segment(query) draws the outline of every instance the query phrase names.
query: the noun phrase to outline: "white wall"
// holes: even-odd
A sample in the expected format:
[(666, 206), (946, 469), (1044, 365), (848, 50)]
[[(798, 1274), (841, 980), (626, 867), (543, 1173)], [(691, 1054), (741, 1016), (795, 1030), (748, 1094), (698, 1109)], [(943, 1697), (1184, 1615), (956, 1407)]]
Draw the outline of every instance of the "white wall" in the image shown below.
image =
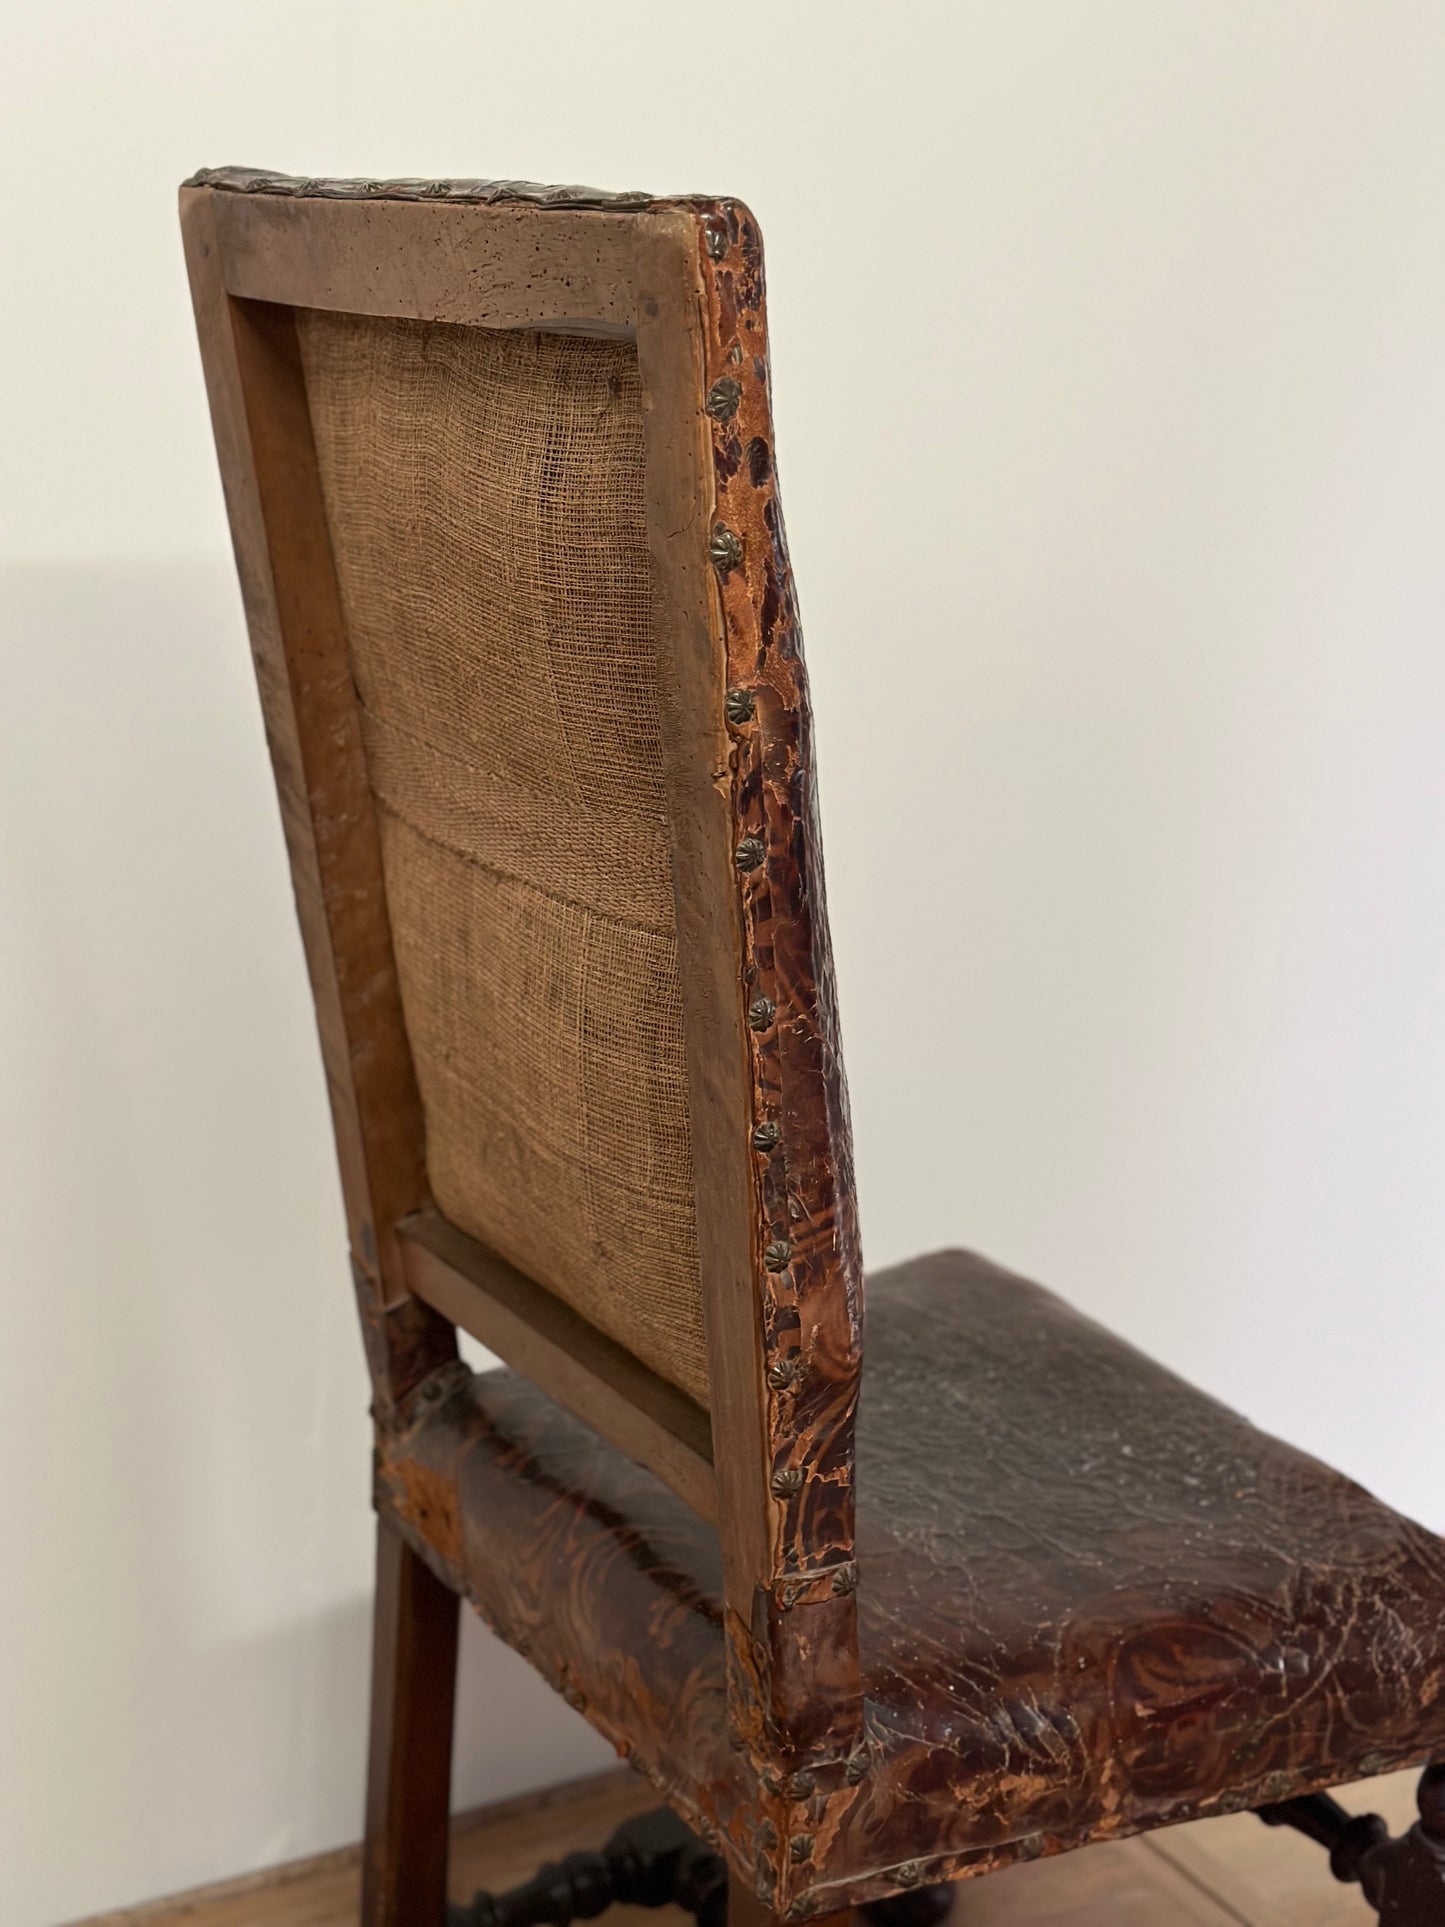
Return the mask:
[[(963, 1240), (1046, 1279), (1242, 1407), (1445, 1528), (1437, 1478), (1445, 1232), (1445, 760), (1441, 756), (1445, 473), (1445, 14), (1433, 0), (1016, 0), (1015, 4), (550, 5), (55, 0), (11, 17), (0, 97), (4, 168), (0, 539), (7, 562), (0, 734), (0, 1185), (4, 1232), (0, 1439), (7, 1486), (0, 1630), (0, 1918), (33, 1927), (341, 1842), (358, 1823), (370, 1541), (364, 1396), (310, 1016), (226, 544), (174, 227), (174, 184), (196, 164), (241, 160), (309, 172), (493, 173), (742, 194), (769, 234), (783, 475), (819, 707), (831, 884), (871, 1258)], [(597, 1765), (601, 1746), (515, 1661), (479, 1634), (469, 1641), (458, 1799), (473, 1800)]]

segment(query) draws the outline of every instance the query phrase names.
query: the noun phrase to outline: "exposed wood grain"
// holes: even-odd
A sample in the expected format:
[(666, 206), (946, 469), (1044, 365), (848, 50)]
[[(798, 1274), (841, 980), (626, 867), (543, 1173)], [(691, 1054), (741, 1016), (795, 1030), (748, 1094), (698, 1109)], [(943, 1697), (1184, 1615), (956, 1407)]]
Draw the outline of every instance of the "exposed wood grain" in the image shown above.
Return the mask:
[(412, 1293), (473, 1336), (638, 1462), (645, 1465), (702, 1515), (715, 1523), (717, 1510), (709, 1414), (554, 1297), (433, 1211), (407, 1218), (400, 1228), (405, 1275)]
[(287, 685), (284, 694), (263, 688), (269, 719), (289, 700), (299, 758), (287, 757), (277, 790), (307, 822), (295, 843), (307, 860), (294, 875), (303, 927), (310, 924), (330, 966), (322, 1033), (329, 1081), (343, 1088), (346, 1130), (358, 1137), (356, 1190), (363, 1189), (371, 1214), (353, 1228), (360, 1261), (376, 1266), (388, 1304), (403, 1296), (393, 1232), (396, 1219), (426, 1195), (421, 1110), (401, 1016), (377, 839), (293, 313), (286, 307), (232, 302), (232, 327), (284, 662), (266, 662)]
[[(394, 1225), (427, 1201), (421, 1107), (404, 1027), (382, 882), (381, 863), (293, 313), (290, 308), (236, 300), (226, 291), (216, 195), (192, 188), (182, 193), (182, 222), (216, 440), (316, 1012), (339, 1158), (353, 1269), (379, 1427), (395, 1424), (420, 1386), (457, 1356), (454, 1329), (406, 1291)], [(367, 1927), (421, 1927), (444, 1856), (446, 1799), (416, 1756), (416, 1737), (449, 1759), (457, 1605), (388, 1524), (381, 1525), (368, 1830)], [(422, 1852), (413, 1878), (397, 1870)]]
[(362, 1868), (362, 1927), (436, 1927), (444, 1906), (448, 1857), (450, 1779), (460, 1602), (384, 1518), (378, 1521), (366, 1834)]
[(236, 302), (227, 293), (216, 217), (220, 198), (202, 189), (182, 193), (182, 222), (215, 436), (316, 1013), (378, 1410), (383, 1414), (456, 1350), (441, 1320), (407, 1300), (394, 1233), (396, 1220), (426, 1202), (421, 1109), (405, 1035), (381, 878), (380, 850), (370, 799), (293, 317), (289, 309)]
[(599, 212), (550, 210), (540, 224), (535, 208), (493, 207), (479, 220), (477, 208), (454, 204), (296, 199), (244, 194), (218, 194), (216, 218), (226, 263), (227, 285), (233, 295), (318, 309), (505, 327), (626, 335), (636, 321), (630, 274), (634, 217)]

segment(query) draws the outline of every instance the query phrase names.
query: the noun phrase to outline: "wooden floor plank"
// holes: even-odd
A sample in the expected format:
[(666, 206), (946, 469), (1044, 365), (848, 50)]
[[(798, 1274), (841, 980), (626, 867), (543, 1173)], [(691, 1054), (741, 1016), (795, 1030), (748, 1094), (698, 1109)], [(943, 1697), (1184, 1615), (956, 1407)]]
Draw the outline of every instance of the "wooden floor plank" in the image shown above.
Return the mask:
[[(506, 1888), (530, 1877), (540, 1863), (578, 1847), (599, 1845), (626, 1816), (657, 1806), (657, 1793), (638, 1775), (625, 1769), (486, 1808), (454, 1823), (449, 1881), (452, 1899), (468, 1899), (478, 1888)], [(72, 1927), (356, 1927), (360, 1895), (359, 1848), (349, 1847), (332, 1854), (153, 1903), (94, 1916)], [(617, 1927), (636, 1927), (644, 1918), (656, 1927), (691, 1927), (690, 1918), (677, 1910), (614, 1910), (608, 1918)]]
[[(960, 1885), (950, 1927), (1367, 1927), (1373, 1917), (1356, 1890), (1332, 1881), (1323, 1851), (1289, 1831), (1267, 1829), (1251, 1815), (1238, 1815), (1127, 1841), (1104, 1844)], [(579, 1847), (598, 1846), (625, 1817), (656, 1805), (656, 1794), (640, 1777), (625, 1769), (488, 1809), (457, 1822), (453, 1833), (450, 1884), (454, 1899), (466, 1899), (479, 1888), (504, 1889), (529, 1877), (541, 1863)], [(356, 1927), (359, 1905), (359, 1852), (351, 1849), (174, 1899), (103, 1914), (73, 1927)], [(1414, 1773), (1365, 1783), (1340, 1796), (1351, 1811), (1380, 1811), (1398, 1832), (1413, 1818)], [(617, 1908), (605, 1916), (609, 1927), (692, 1927), (682, 1911)]]
[[(636, 1772), (624, 1769), (585, 1783), (577, 1799), (553, 1802), (548, 1808), (529, 1811), (500, 1826), (486, 1816), (454, 1838), (449, 1885), (453, 1899), (466, 1900), (479, 1889), (504, 1890), (530, 1878), (542, 1863), (574, 1850), (599, 1847), (622, 1821), (634, 1814), (655, 1809), (660, 1803), (656, 1790)], [(616, 1907), (604, 1916), (610, 1927), (637, 1927), (647, 1921), (655, 1927), (693, 1927), (692, 1917), (675, 1908), (650, 1910)]]
[(960, 1884), (948, 1927), (1241, 1927), (1243, 1917), (1205, 1892), (1172, 1865), (1148, 1851), (1143, 1840), (1101, 1843), (1066, 1855)]
[[(1253, 1814), (1238, 1814), (1200, 1822), (1149, 1836), (1149, 1847), (1223, 1904), (1236, 1908), (1252, 1927), (1367, 1927), (1377, 1919), (1355, 1885), (1343, 1886), (1330, 1876), (1326, 1851), (1290, 1829), (1265, 1827)], [(1336, 1795), (1351, 1813), (1380, 1812), (1394, 1833), (1404, 1832), (1416, 1817), (1415, 1792), (1419, 1772), (1408, 1771), (1360, 1783)]]

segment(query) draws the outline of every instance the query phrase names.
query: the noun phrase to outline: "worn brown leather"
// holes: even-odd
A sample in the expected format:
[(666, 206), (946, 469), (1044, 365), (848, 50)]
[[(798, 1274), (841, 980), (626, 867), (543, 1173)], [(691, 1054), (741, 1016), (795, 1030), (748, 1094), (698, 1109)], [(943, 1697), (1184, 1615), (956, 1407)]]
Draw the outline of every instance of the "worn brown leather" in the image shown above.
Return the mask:
[(382, 1465), (382, 1501), (488, 1618), (746, 1867), (767, 1871), (800, 1913), (1204, 1813), (1250, 1806), (1416, 1761), (1445, 1746), (1445, 1545), (1325, 1466), (1263, 1433), (1038, 1288), (966, 1253), (946, 1252), (870, 1277), (866, 1359), (858, 1431), (858, 1620), (865, 1691), (865, 1746), (836, 1773), (756, 1769), (727, 1745), (718, 1555), (711, 1532), (660, 1485), (507, 1373), (452, 1377)]
[(924, 1855), (1028, 1855), (1065, 1841), (1273, 1799), (1279, 1789), (1339, 1782), (1417, 1758), (1445, 1739), (1445, 1545), (1331, 1469), (1268, 1436), (1041, 1289), (964, 1253), (938, 1253), (874, 1281), (860, 1418), (859, 1612), (871, 1736), (886, 1766), (864, 1782), (846, 1826), (890, 1860), (900, 1802), (920, 1797), (931, 1806)]
[(788, 1254), (782, 1269), (761, 1268), (758, 1285), (775, 1393), (769, 1407), (771, 1472), (799, 1481), (780, 1501), (783, 1570), (827, 1579), (851, 1558), (853, 1531), (853, 1425), (862, 1349), (862, 1277), (848, 1101), (824, 891), (811, 710), (798, 607), (777, 486), (761, 238), (751, 214), (733, 202), (709, 211), (700, 263), (704, 301), (707, 392), (716, 494), (716, 528), (738, 541), (738, 560), (718, 570), (730, 686), (750, 704), (746, 720), (730, 720), (734, 820), (737, 837), (756, 837), (766, 850), (765, 862), (740, 876), (748, 1007), (771, 1008), (770, 1019), (750, 1022), (754, 1123), (775, 1123), (777, 1141), (758, 1161), (760, 1214), (767, 1237)]

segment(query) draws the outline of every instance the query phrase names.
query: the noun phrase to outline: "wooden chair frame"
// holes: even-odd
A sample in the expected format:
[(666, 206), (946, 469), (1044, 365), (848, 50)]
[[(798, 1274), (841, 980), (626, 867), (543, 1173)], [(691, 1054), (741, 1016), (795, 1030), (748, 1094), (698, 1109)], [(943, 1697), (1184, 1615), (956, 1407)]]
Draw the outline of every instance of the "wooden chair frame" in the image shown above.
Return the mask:
[[(453, 1324), (469, 1332), (666, 1482), (721, 1531), (732, 1722), (739, 1745), (791, 1758), (844, 1757), (861, 1729), (852, 1564), (852, 1434), (860, 1360), (861, 1273), (853, 1214), (849, 1143), (815, 841), (806, 693), (773, 471), (760, 236), (748, 212), (733, 201), (660, 202), (478, 184), (314, 184), (229, 172), (198, 176), (182, 190), (182, 221), (213, 420), (321, 1037), (379, 1428), (397, 1425), (419, 1385), (454, 1356)], [(374, 817), (297, 338), (297, 308), (628, 338), (636, 342), (644, 409), (646, 496), (682, 980), (711, 1414), (435, 1213), (428, 1198), (421, 1108), (402, 1015)], [(403, 1642), (425, 1608), (426, 1583), (383, 1538), (380, 1576)], [(373, 1808), (399, 1776), (373, 1763)], [(380, 1667), (375, 1705), (383, 1723), (393, 1696)]]
[[(1093, 1784), (1077, 1819), (1050, 1807), (1056, 1779), (1022, 1764), (1064, 1742), (1022, 1701), (970, 1743), (1002, 1759), (1014, 1831), (950, 1848), (939, 1816), (975, 1784), (965, 1742), (902, 1739), (871, 1784), (856, 1600), (854, 1430), (861, 1366), (861, 1267), (816, 826), (807, 689), (774, 470), (760, 235), (748, 211), (730, 200), (662, 200), (491, 183), (309, 182), (229, 170), (197, 176), (182, 189), (182, 222), (217, 443), (321, 1036), (377, 1425), (378, 1582), (364, 1897), (365, 1927), (437, 1927), (442, 1917), (458, 1594), (485, 1590), (460, 1520), (515, 1497), (517, 1459), (560, 1414), (505, 1374), (474, 1382), (456, 1365), (456, 1327), (470, 1332), (591, 1430), (538, 1448), (566, 1461), (578, 1567), (601, 1561), (610, 1584), (507, 1592), (496, 1616), (518, 1648), (554, 1612), (532, 1655), (561, 1689), (602, 1650), (588, 1610), (605, 1599), (616, 1647), (665, 1622), (673, 1664), (658, 1692), (642, 1667), (605, 1676), (588, 1710), (729, 1852), (731, 1927), (772, 1915), (809, 1916), (1021, 1858), (1243, 1802), (1330, 1843), (1341, 1878), (1358, 1878), (1383, 1918), (1424, 1927), (1445, 1907), (1445, 1763), (1438, 1762), (1438, 1678), (1415, 1664), (1434, 1649), (1445, 1546), (1337, 1477), (1250, 1428), (1111, 1340), (1113, 1398), (1137, 1398), (1150, 1445), (1175, 1483), (1195, 1464), (1236, 1500), (1235, 1454), (1267, 1470), (1280, 1503), (1261, 1524), (1267, 1558), (1195, 1569), (1198, 1511), (1161, 1517), (1134, 1568), (1144, 1674), (1124, 1698), (1143, 1724), (1144, 1783), (1112, 1803)], [(646, 519), (679, 956), (709, 1397), (704, 1408), (441, 1216), (428, 1193), (422, 1108), (403, 1016), (375, 816), (303, 371), (298, 309), (603, 336), (635, 342), (642, 397)], [(1369, 1708), (1378, 1750), (1362, 1754), (1357, 1731), (1281, 1726), (1275, 1671), (1230, 1672), (1268, 1745), (1242, 1775), (1228, 1751), (1152, 1772), (1153, 1720), (1171, 1719), (1175, 1671), (1210, 1705), (1212, 1661), (1194, 1678), (1191, 1621), (1175, 1652), (1175, 1600), (1152, 1584), (1160, 1560), (1237, 1595), (1242, 1627), (1274, 1625), (1283, 1574), (1317, 1573), (1322, 1601), (1293, 1677), (1332, 1665)], [(1331, 1769), (1419, 1760), (1430, 1747), (1420, 1826), (1398, 1844), (1319, 1797)], [(990, 1305), (985, 1262), (955, 1252), (898, 1269), (924, 1331), (931, 1278), (969, 1296), (943, 1370), (962, 1384)], [(916, 1391), (912, 1354), (893, 1354), (868, 1403), (910, 1468), (926, 1460), (933, 1438), (909, 1429)], [(1014, 1279), (1012, 1331), (1102, 1357), (1055, 1300)], [(1394, 1644), (1370, 1649), (1349, 1586), (1388, 1568)], [(1084, 1626), (1070, 1664), (1103, 1671), (1113, 1627)], [(925, 1558), (904, 1568), (917, 1593), (934, 1583), (939, 1542), (919, 1505)], [(972, 1585), (984, 1547), (960, 1531), (947, 1585)], [(659, 1527), (647, 1561), (628, 1562), (635, 1518)], [(978, 1436), (953, 1433), (956, 1464), (981, 1464)], [(1305, 1490), (1327, 1516), (1286, 1529)], [(721, 1640), (710, 1571), (720, 1548)], [(943, 1640), (960, 1635), (948, 1599)], [(1390, 1690), (1413, 1680), (1418, 1707)], [(593, 1434), (619, 1449), (604, 1466)], [(1066, 1515), (1074, 1492), (1046, 1495)]]

